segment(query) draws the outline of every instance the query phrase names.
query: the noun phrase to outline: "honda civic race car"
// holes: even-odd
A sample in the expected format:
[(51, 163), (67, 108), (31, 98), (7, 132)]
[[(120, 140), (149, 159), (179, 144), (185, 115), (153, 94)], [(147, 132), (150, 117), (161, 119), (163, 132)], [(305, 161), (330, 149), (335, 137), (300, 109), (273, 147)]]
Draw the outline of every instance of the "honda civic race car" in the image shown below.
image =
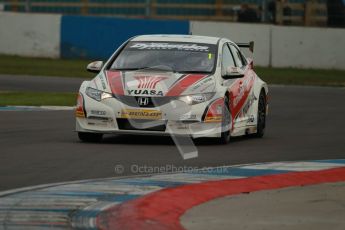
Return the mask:
[(194, 138), (205, 137), (217, 138), (222, 143), (229, 143), (230, 137), (251, 134), (261, 138), (264, 134), (266, 120), (268, 91), (267, 84), (258, 77), (253, 68), (253, 60), (245, 57), (241, 49), (247, 48), (253, 51), (254, 43), (236, 43), (224, 38), (188, 35), (142, 35), (130, 39), (118, 48), (107, 62), (98, 61), (88, 64), (87, 70), (98, 74), (93, 80), (83, 82), (79, 91), (76, 110), (76, 130), (81, 141), (92, 142), (101, 140), (103, 135), (111, 133), (122, 134), (184, 135)]

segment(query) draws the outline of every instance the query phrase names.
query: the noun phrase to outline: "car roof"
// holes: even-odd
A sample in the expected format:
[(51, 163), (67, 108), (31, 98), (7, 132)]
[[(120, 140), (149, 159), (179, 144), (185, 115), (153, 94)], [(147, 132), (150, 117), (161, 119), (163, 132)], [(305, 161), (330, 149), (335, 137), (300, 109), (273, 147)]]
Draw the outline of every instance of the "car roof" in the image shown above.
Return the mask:
[(154, 41), (167, 42), (185, 42), (198, 43), (213, 44), (217, 44), (218, 42), (221, 38), (217, 37), (202, 36), (194, 35), (142, 35), (135, 37), (130, 41), (149, 41), (156, 42)]

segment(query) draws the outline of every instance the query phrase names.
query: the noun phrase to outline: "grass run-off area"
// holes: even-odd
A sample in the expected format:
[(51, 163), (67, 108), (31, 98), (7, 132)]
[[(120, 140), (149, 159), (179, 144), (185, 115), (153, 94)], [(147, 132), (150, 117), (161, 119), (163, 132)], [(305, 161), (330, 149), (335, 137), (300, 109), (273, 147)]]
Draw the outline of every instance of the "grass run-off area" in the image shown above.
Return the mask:
[[(86, 65), (91, 61), (87, 60), (67, 60), (43, 58), (29, 58), (13, 56), (0, 55), (0, 74), (27, 75), (71, 77), (86, 78), (90, 79), (96, 75), (86, 71)], [(277, 68), (255, 67), (256, 73), (265, 81), (269, 84), (301, 85), (330, 86), (345, 87), (345, 71), (343, 70), (300, 69), (292, 68)], [(16, 92), (0, 92), (0, 105), (74, 105), (76, 97), (74, 93), (50, 93)]]
[[(0, 74), (12, 74), (29, 75), (52, 76), (70, 77), (91, 78), (96, 75), (86, 71), (86, 65), (91, 61), (85, 60), (66, 60), (42, 58), (26, 58), (14, 56), (8, 56), (0, 55)], [(269, 84), (309, 85), (326, 86), (345, 86), (345, 70), (332, 70), (310, 69), (282, 68), (277, 68), (255, 67), (255, 69), (258, 75)]]
[(26, 106), (39, 106), (43, 105), (62, 106), (72, 106), (76, 104), (76, 93), (62, 93), (30, 92), (0, 92), (0, 106), (4, 106), (8, 105), (19, 106), (25, 105)]

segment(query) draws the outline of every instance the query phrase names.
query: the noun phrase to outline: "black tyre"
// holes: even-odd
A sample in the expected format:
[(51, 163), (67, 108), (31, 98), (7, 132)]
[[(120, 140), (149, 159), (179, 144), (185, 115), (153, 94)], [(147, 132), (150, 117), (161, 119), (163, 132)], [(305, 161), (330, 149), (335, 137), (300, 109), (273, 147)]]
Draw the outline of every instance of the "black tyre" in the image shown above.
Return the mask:
[(264, 136), (265, 131), (266, 117), (266, 96), (264, 91), (262, 90), (259, 97), (258, 108), (258, 113), (257, 117), (258, 121), (257, 126), (257, 132), (255, 135), (255, 136), (260, 138)]
[(222, 144), (226, 144), (230, 142), (231, 117), (231, 115), (229, 107), (229, 98), (225, 96), (223, 110), (222, 123), (222, 127), (221, 136), (219, 139), (220, 143)]
[(102, 140), (103, 134), (97, 133), (78, 132), (78, 136), (81, 141), (86, 142), (100, 142)]

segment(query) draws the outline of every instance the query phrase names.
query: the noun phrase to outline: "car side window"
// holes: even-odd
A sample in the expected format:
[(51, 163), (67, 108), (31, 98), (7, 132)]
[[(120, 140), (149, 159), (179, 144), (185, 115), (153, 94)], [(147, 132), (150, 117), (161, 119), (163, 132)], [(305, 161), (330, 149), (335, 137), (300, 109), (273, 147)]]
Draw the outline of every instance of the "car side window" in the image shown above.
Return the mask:
[(226, 70), (227, 67), (232, 66), (236, 66), (233, 56), (227, 44), (225, 44), (223, 45), (222, 54), (222, 75), (225, 74)]
[(247, 65), (247, 63), (245, 59), (241, 53), (234, 45), (230, 45), (231, 49), (231, 51), (232, 51), (234, 55), (235, 61), (238, 67), (242, 67), (241, 68)]

